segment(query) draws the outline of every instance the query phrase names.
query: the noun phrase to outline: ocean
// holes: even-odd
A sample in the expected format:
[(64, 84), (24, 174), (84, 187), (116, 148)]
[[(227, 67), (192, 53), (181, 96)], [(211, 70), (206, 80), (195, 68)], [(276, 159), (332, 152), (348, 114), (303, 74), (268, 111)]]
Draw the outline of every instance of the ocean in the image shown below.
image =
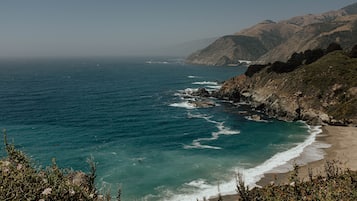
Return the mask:
[[(212, 67), (188, 65), (177, 59), (153, 58), (74, 58), (70, 59), (36, 59), (0, 60), (0, 128), (6, 129), (9, 140), (30, 156), (37, 167), (50, 165), (52, 158), (56, 158), (57, 163), (60, 167), (89, 172), (87, 159), (93, 157), (97, 165), (97, 189), (111, 189), (114, 198), (118, 188), (122, 188), (122, 200), (194, 200), (215, 195), (235, 192), (235, 175), (239, 172), (243, 173), (247, 184), (253, 186), (264, 173), (276, 168), (297, 157), (310, 145), (314, 143), (316, 135), (322, 131), (317, 127), (311, 127), (302, 122), (284, 122), (269, 118), (251, 108), (245, 103), (234, 104), (212, 98), (205, 100), (214, 103), (214, 107), (200, 108), (193, 103), (198, 97), (190, 96), (191, 92), (203, 87), (209, 90), (218, 90), (222, 81), (243, 73), (247, 67)], [(263, 117), (258, 121), (252, 120), (251, 116), (257, 114)], [(4, 148), (1, 147), (1, 156), (5, 156)]]

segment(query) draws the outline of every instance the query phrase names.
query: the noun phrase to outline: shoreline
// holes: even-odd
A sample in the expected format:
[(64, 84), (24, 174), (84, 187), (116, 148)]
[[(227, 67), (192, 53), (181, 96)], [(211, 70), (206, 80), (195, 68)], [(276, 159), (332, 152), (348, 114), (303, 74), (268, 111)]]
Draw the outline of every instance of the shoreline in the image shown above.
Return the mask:
[[(348, 169), (352, 170), (357, 171), (357, 127), (351, 127), (329, 126), (323, 126), (322, 128), (323, 132), (316, 137), (316, 143), (320, 143), (329, 145), (328, 147), (318, 148), (323, 151), (324, 156), (323, 159), (318, 160), (310, 162), (306, 164), (302, 164), (299, 169), (299, 176), (301, 180), (306, 181), (308, 178), (308, 169), (312, 168), (313, 175), (324, 174), (324, 166), (327, 161), (336, 161), (342, 169)], [(284, 184), (289, 183), (289, 178), (291, 171), (283, 173), (268, 173), (256, 184), (262, 186), (269, 185), (276, 178), (275, 184)], [(304, 156), (300, 156), (297, 160), (301, 157)]]
[[(279, 172), (279, 170), (274, 170), (269, 173), (264, 174), (264, 177), (259, 180), (256, 184), (260, 186), (265, 186), (274, 183), (275, 185), (284, 184), (288, 184), (291, 173), (291, 166), (296, 163), (300, 166), (299, 171), (299, 178), (303, 181), (308, 181), (309, 169), (312, 169), (313, 175), (324, 174), (324, 166), (326, 162), (335, 160), (342, 169), (348, 169), (357, 171), (357, 127), (326, 126), (321, 126), (322, 132), (317, 136), (315, 141), (312, 146), (323, 154), (323, 158), (304, 163), (304, 157), (309, 156), (310, 152), (309, 151), (305, 151), (298, 157), (288, 162), (286, 169), (288, 171)], [(224, 201), (234, 201), (238, 199), (238, 195), (223, 195), (222, 197)], [(211, 201), (217, 200), (217, 198), (210, 198)]]

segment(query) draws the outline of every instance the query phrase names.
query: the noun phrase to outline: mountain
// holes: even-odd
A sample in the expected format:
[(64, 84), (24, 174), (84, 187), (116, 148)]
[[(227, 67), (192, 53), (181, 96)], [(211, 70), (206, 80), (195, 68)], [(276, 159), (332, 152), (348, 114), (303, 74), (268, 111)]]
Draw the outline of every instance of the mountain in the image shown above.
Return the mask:
[(206, 65), (219, 65), (235, 64), (242, 60), (251, 60), (264, 63), (280, 60), (285, 61), (295, 52), (302, 52), (308, 49), (321, 48), (326, 48), (332, 42), (336, 42), (340, 44), (345, 48), (350, 49), (357, 41), (357, 3), (356, 3), (338, 10), (315, 15), (311, 14), (303, 16), (299, 16), (278, 22), (267, 20), (234, 34), (221, 37), (207, 47), (192, 54), (186, 59), (187, 63)]
[(254, 107), (270, 116), (285, 120), (303, 120), (313, 124), (319, 124), (324, 123), (332, 125), (352, 125), (357, 126), (357, 45), (353, 47), (351, 51), (346, 52), (342, 50), (340, 46), (333, 44), (324, 50), (320, 49), (308, 50), (300, 54), (293, 54), (287, 62), (274, 62), (273, 64), (261, 65), (251, 65), (244, 74), (235, 77), (225, 82), (222, 87), (215, 95), (217, 98), (226, 99), (237, 102), (244, 101), (248, 102)]
[(164, 55), (166, 56), (185, 57), (189, 56), (189, 54), (199, 49), (202, 49), (206, 47), (213, 42), (219, 38), (217, 37), (213, 37), (211, 38), (207, 38), (196, 40), (189, 41), (171, 45), (155, 49), (150, 50), (150, 53), (154, 55), (160, 56)]

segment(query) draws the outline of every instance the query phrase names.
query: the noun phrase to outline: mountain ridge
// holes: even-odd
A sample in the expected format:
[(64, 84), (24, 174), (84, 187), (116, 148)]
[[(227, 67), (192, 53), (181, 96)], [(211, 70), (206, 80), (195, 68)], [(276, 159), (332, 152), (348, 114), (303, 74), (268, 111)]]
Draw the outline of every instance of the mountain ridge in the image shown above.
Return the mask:
[[(229, 64), (237, 64), (241, 60), (251, 60), (263, 63), (273, 62), (278, 60), (285, 61), (295, 52), (302, 52), (308, 49), (321, 48), (326, 48), (332, 42), (336, 42), (340, 44), (345, 48), (350, 49), (352, 48), (351, 44), (357, 43), (357, 2), (338, 10), (330, 11), (320, 14), (311, 14), (293, 17), (289, 19), (276, 22), (270, 20), (266, 20), (251, 27), (240, 31), (234, 34), (221, 37), (205, 48), (195, 52), (186, 58), (187, 63), (205, 65), (212, 65), (221, 66)], [(249, 39), (247, 43), (246, 39)]]

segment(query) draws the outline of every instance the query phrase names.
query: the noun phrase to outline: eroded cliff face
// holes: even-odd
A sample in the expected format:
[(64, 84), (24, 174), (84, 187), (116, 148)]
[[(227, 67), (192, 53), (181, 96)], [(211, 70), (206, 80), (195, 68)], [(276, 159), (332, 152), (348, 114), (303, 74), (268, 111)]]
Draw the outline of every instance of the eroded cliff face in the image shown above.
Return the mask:
[(247, 101), (253, 106), (263, 111), (267, 114), (273, 117), (284, 120), (303, 120), (313, 124), (320, 124), (325, 123), (333, 125), (357, 125), (357, 58), (351, 58), (342, 51), (334, 51), (324, 56), (315, 62), (308, 65), (302, 65), (291, 72), (285, 73), (272, 71), (271, 66), (267, 66), (250, 76), (244, 75), (240, 75), (225, 82), (221, 89), (217, 92), (216, 96), (223, 99), (228, 99), (236, 102), (243, 101)]

